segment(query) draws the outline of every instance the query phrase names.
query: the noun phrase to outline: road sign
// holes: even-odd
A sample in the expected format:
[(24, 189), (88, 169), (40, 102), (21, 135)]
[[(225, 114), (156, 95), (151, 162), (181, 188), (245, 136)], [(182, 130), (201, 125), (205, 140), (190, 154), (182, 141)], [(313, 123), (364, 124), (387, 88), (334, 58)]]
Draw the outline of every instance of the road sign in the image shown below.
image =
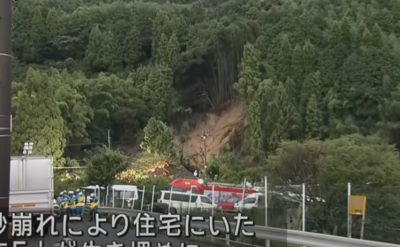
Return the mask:
[(350, 197), (349, 195), (349, 215), (361, 216), (365, 215), (366, 209), (366, 196), (351, 195)]

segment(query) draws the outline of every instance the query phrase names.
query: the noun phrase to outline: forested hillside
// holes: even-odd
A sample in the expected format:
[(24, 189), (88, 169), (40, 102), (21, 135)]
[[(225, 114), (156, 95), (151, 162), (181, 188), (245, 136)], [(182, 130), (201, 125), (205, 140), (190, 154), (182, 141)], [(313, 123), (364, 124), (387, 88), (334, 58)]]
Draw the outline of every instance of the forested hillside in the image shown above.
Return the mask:
[[(81, 148), (89, 148), (96, 144), (107, 144), (110, 130), (112, 145), (139, 143), (144, 153), (160, 155), (178, 164), (186, 162), (184, 147), (190, 128), (190, 120), (195, 114), (217, 111), (236, 101), (243, 102), (248, 125), (242, 126), (225, 151), (208, 161), (207, 173), (212, 178), (236, 182), (246, 178), (257, 181), (267, 174), (277, 182), (320, 184), (315, 194), (324, 186), (337, 189), (337, 193), (324, 194), (344, 203), (346, 183), (360, 184), (359, 193), (373, 192), (370, 211), (377, 217), (368, 222), (369, 238), (381, 239), (398, 238), (399, 234), (385, 233), (397, 225), (387, 223), (398, 210), (399, 201), (400, 161), (397, 149), (400, 145), (400, 0), (229, 0), (180, 1), (172, 2), (93, 0), (15, 0), (13, 49), (15, 54), (13, 96), (13, 152), (18, 155), (24, 141), (34, 141), (36, 153), (53, 155), (58, 166), (71, 166), (73, 160), (84, 157)], [(322, 211), (337, 216), (337, 221), (319, 219), (318, 228), (331, 233), (344, 232), (343, 209), (330, 208), (327, 202)], [(388, 202), (384, 210), (380, 206), (381, 201)]]

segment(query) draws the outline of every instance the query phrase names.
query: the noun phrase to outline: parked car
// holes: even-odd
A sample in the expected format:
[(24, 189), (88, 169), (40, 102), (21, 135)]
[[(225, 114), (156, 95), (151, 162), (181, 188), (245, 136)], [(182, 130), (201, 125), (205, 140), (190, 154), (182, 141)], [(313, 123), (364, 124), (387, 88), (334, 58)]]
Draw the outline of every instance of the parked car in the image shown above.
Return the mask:
[(191, 194), (180, 192), (172, 191), (161, 190), (157, 202), (168, 205), (172, 208), (176, 209), (177, 213), (182, 213), (183, 210), (188, 210), (188, 208), (204, 210), (211, 210), (214, 206), (215, 210), (218, 206), (212, 202), (207, 196), (199, 194)]

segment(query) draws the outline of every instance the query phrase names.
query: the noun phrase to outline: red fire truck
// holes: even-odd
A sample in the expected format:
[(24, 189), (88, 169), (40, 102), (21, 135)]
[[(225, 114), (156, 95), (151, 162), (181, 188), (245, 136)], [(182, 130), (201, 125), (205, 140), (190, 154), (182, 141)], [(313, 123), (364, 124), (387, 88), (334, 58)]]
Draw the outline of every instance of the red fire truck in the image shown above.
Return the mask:
[[(192, 193), (200, 194), (204, 194), (216, 203), (222, 211), (226, 212), (229, 211), (234, 211), (234, 204), (242, 199), (243, 193), (243, 187), (230, 184), (220, 183), (210, 183), (204, 184), (202, 180), (192, 179), (175, 179), (169, 184), (171, 189), (174, 191), (184, 192), (188, 192), (192, 189)], [(246, 188), (245, 193), (245, 197), (249, 195), (258, 191), (254, 189)]]

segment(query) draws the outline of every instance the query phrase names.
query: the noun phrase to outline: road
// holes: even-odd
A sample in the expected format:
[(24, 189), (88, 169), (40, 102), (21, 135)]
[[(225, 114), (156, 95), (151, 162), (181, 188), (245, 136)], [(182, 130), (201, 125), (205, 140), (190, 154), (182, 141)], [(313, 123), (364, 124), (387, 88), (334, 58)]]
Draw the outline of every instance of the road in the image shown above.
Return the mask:
[[(172, 237), (168, 237), (163, 233), (158, 233), (156, 237), (135, 237), (135, 229), (130, 229), (126, 235), (122, 237), (117, 237), (117, 233), (123, 230), (123, 225), (118, 225), (114, 230), (110, 224), (102, 223), (101, 227), (108, 232), (108, 236), (100, 234), (98, 237), (91, 237), (88, 233), (88, 228), (95, 225), (96, 224), (87, 220), (83, 222), (70, 222), (68, 227), (74, 231), (84, 231), (84, 236), (68, 236), (76, 241), (76, 247), (83, 247), (85, 242), (87, 242), (87, 247), (90, 247), (89, 243), (90, 239), (94, 241), (94, 247), (107, 247), (107, 245), (113, 246), (117, 245), (111, 245), (113, 241), (124, 245), (120, 245), (117, 247), (167, 247), (167, 242), (171, 242), (170, 247), (179, 247), (183, 246), (190, 247), (212, 247), (206, 244), (198, 244), (191, 242), (190, 243), (184, 238)], [(27, 247), (40, 247), (39, 243), (40, 239), (44, 242), (42, 247), (52, 247), (63, 236), (49, 236), (42, 238), (38, 236), (30, 238), (21, 239), (17, 239), (17, 241), (27, 241)], [(62, 223), (58, 223), (56, 228), (62, 234)], [(145, 242), (150, 244), (142, 245), (138, 242)], [(187, 245), (180, 245), (184, 240)], [(132, 244), (132, 241), (136, 242), (136, 244)]]

